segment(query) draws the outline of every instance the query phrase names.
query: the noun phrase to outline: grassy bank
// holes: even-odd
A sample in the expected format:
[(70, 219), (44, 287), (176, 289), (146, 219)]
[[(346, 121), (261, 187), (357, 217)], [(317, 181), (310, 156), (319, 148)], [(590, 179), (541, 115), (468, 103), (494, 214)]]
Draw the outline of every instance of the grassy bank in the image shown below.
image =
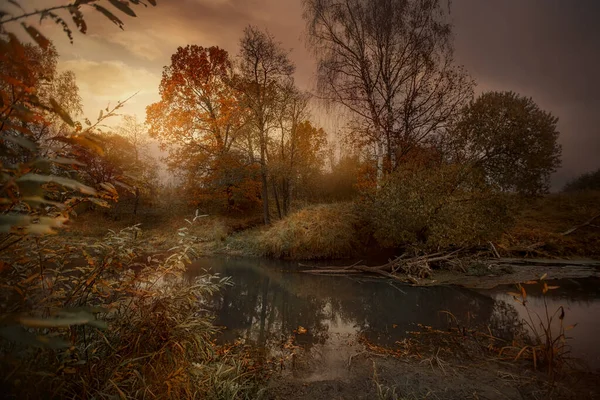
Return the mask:
[[(600, 232), (598, 227), (600, 221), (596, 220), (586, 225), (593, 217), (600, 215), (600, 192), (596, 191), (551, 194), (540, 198), (520, 201), (514, 226), (507, 231), (497, 243), (500, 251), (507, 255), (516, 255), (550, 257), (579, 257), (600, 258)], [(578, 228), (569, 233), (572, 228)]]

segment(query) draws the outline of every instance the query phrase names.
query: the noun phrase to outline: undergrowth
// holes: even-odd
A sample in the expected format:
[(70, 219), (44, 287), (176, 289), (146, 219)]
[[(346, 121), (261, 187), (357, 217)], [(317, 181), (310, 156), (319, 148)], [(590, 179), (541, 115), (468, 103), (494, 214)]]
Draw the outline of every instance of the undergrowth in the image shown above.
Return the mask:
[(202, 307), (211, 295), (230, 283), (229, 279), (208, 273), (188, 283), (182, 275), (193, 251), (188, 228), (178, 229), (178, 242), (162, 260), (146, 255), (143, 233), (137, 225), (117, 232), (112, 230), (103, 238), (91, 243), (75, 245), (45, 238), (28, 238), (9, 254), (2, 254), (3, 276), (0, 329), (1, 373), (2, 393), (9, 398), (182, 399), (202, 398), (223, 399), (255, 398), (258, 394), (258, 371), (251, 361), (233, 351), (222, 352), (214, 342), (217, 330), (212, 323), (212, 315)]

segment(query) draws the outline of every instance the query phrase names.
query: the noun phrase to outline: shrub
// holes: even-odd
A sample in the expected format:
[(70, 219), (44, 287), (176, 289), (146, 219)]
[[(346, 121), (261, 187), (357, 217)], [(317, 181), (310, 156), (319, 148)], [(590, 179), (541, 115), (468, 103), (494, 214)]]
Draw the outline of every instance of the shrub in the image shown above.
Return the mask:
[(369, 199), (363, 199), (362, 212), (370, 223), (375, 237), (382, 246), (389, 247), (413, 245), (426, 248), (441, 248), (455, 246), (473, 246), (498, 236), (511, 221), (508, 198), (500, 195), (487, 186), (482, 178), (472, 171), (458, 165), (444, 165), (436, 167), (419, 167), (403, 166), (389, 176), (380, 189)]
[[(0, 370), (4, 378), (3, 394), (23, 398), (158, 398), (163, 399), (202, 398), (252, 398), (251, 391), (256, 389), (254, 375), (246, 371), (247, 365), (231, 356), (221, 358), (213, 340), (217, 330), (212, 324), (212, 317), (200, 306), (216, 291), (229, 282), (226, 278), (207, 274), (187, 283), (182, 275), (192, 247), (185, 228), (178, 231), (179, 243), (163, 261), (143, 254), (141, 230), (136, 226), (117, 232), (111, 232), (104, 238), (91, 243), (68, 244), (59, 238), (55, 240), (30, 238), (9, 257), (3, 255), (10, 268), (2, 275), (6, 288), (1, 299), (3, 315), (0, 321), (0, 353), (2, 360)], [(222, 371), (236, 371), (225, 376)]]

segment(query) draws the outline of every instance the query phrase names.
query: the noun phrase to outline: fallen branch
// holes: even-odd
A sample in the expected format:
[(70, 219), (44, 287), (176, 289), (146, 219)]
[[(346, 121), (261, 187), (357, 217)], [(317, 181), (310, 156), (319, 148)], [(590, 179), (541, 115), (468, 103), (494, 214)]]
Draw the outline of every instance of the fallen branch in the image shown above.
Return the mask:
[(562, 236), (566, 236), (570, 234), (583, 227), (590, 225), (593, 221), (599, 217), (600, 217), (600, 214), (597, 214), (585, 222), (581, 224), (571, 228), (561, 234)]

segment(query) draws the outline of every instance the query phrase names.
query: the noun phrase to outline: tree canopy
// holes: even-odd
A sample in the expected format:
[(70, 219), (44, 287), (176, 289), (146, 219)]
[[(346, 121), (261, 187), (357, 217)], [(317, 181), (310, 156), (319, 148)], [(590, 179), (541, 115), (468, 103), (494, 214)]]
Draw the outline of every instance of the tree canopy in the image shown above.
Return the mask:
[(561, 146), (558, 142), (557, 118), (550, 113), (541, 109), (531, 98), (522, 96), (512, 92), (487, 92), (480, 96), (465, 108), (451, 135), (458, 157), (456, 161), (467, 162), (483, 170), (488, 180), (504, 191), (514, 191), (524, 194), (540, 194), (548, 191), (550, 176), (560, 165)]

